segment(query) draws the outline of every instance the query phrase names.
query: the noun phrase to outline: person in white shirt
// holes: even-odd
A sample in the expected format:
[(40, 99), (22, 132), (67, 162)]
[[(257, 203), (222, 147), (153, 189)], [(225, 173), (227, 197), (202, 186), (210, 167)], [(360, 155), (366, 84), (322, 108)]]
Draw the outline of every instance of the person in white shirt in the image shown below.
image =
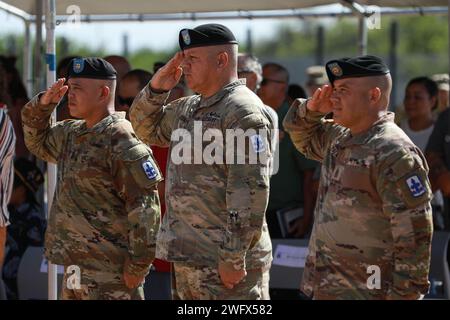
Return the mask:
[(435, 82), (429, 78), (425, 77), (418, 77), (409, 81), (409, 82), (405, 90), (404, 105), (406, 116), (406, 118), (401, 121), (400, 126), (415, 144), (423, 151), (424, 151), (429, 138), (434, 127), (434, 121), (432, 113), (432, 110), (436, 107), (438, 99), (438, 88)]
[[(400, 126), (416, 146), (417, 146), (424, 152), (431, 134), (434, 128), (434, 124), (433, 109), (437, 108), (438, 100), (438, 87), (435, 81), (427, 77), (417, 77), (409, 81), (405, 90), (404, 105), (406, 118), (401, 121)], [(443, 197), (441, 191), (436, 191), (431, 202), (433, 209), (433, 217), (435, 228), (439, 229), (443, 228), (443, 218), (438, 212), (443, 211)]]

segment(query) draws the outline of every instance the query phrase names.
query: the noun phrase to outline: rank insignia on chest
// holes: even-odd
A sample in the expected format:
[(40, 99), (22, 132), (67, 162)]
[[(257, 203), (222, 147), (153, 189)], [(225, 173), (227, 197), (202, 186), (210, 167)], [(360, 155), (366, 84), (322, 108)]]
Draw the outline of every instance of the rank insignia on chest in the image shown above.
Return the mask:
[(152, 163), (149, 161), (145, 161), (147, 162), (142, 163), (142, 166), (146, 175), (149, 179), (153, 179), (157, 177), (157, 175), (158, 175), (156, 170)]
[(427, 191), (426, 190), (422, 183), (420, 179), (417, 175), (414, 175), (407, 179), (406, 182), (410, 191), (412, 196), (414, 197), (418, 197), (425, 193)]
[(214, 122), (220, 119), (220, 115), (214, 112), (210, 112), (210, 113), (205, 114), (202, 119), (202, 121), (213, 122)]

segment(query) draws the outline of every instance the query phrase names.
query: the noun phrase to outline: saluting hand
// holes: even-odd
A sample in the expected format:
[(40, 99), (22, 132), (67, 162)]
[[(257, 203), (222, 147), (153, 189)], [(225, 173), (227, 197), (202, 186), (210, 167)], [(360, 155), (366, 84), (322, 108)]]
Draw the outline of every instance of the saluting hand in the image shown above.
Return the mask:
[(183, 52), (178, 52), (167, 64), (159, 69), (152, 78), (150, 83), (152, 90), (159, 91), (168, 91), (175, 87), (178, 83), (182, 75), (182, 71), (181, 65), (183, 58)]
[(331, 95), (333, 92), (333, 88), (329, 85), (325, 85), (317, 89), (314, 93), (312, 97), (307, 103), (307, 109), (311, 111), (316, 111), (322, 113), (328, 113), (332, 111), (332, 103), (330, 99)]
[(68, 86), (64, 85), (65, 81), (65, 78), (60, 78), (50, 87), (48, 88), (40, 98), (40, 104), (44, 105), (55, 104), (59, 103), (62, 98), (68, 90)]

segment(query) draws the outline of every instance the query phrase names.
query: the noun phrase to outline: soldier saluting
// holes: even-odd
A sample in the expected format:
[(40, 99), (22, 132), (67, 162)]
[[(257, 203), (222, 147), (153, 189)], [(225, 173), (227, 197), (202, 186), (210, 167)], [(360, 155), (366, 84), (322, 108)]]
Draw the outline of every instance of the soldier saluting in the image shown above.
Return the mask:
[[(422, 153), (393, 121), (394, 114), (387, 111), (392, 84), (389, 69), (380, 58), (368, 55), (359, 57), (333, 60), (326, 63), (326, 71), (331, 84), (316, 90), (312, 98), (308, 100), (296, 100), (283, 122), (297, 148), (309, 158), (322, 162), (321, 178), (313, 231), (309, 245), (309, 253), (303, 278), (302, 290), (316, 299), (417, 299), (427, 293), (429, 285), (428, 278), (432, 232), (431, 195), (427, 164)], [(333, 112), (333, 119), (324, 118), (329, 112)], [(375, 271), (378, 279), (368, 279)]]
[[(180, 299), (268, 299), (269, 268), (271, 261), (271, 243), (265, 218), (269, 189), (269, 176), (266, 162), (250, 164), (248, 160), (253, 155), (270, 157), (273, 152), (270, 139), (273, 128), (269, 115), (265, 111), (262, 101), (237, 78), (237, 41), (229, 29), (222, 25), (208, 24), (191, 29), (182, 29), (179, 36), (180, 52), (154, 75), (151, 81), (136, 98), (130, 110), (130, 118), (138, 136), (146, 143), (162, 146), (171, 146), (166, 187), (167, 212), (163, 220), (157, 243), (157, 257), (174, 262), (176, 293)], [(263, 130), (268, 133), (265, 137), (257, 134), (246, 137), (246, 141), (252, 141), (252, 147), (241, 150), (245, 161), (241, 164), (235, 162), (193, 163), (191, 157), (185, 162), (173, 161), (176, 156), (172, 135), (177, 129), (181, 129), (194, 139), (202, 139), (204, 133), (219, 132), (225, 136), (228, 129), (245, 132)], [(179, 81), (183, 72), (188, 87), (198, 94), (178, 99), (165, 106), (164, 102), (170, 91)], [(185, 152), (195, 156), (197, 151), (202, 155), (203, 149), (194, 147)], [(196, 126), (201, 123), (200, 137), (195, 136)], [(228, 144), (219, 147), (226, 151)]]
[[(49, 261), (67, 267), (73, 265), (80, 267), (80, 288), (67, 287), (65, 277), (62, 293), (62, 299), (143, 299), (143, 281), (154, 258), (156, 235), (159, 226), (160, 212), (157, 184), (162, 178), (150, 149), (137, 138), (124, 112), (114, 113), (116, 71), (109, 63), (99, 58), (76, 58), (70, 62), (68, 86), (64, 85), (64, 79), (60, 79), (46, 91), (35, 96), (23, 109), (22, 116), (26, 145), (33, 154), (46, 161), (58, 164), (57, 188), (45, 240), (45, 254)], [(67, 120), (51, 125), (49, 116), (68, 89), (68, 107), (72, 116), (82, 120)]]

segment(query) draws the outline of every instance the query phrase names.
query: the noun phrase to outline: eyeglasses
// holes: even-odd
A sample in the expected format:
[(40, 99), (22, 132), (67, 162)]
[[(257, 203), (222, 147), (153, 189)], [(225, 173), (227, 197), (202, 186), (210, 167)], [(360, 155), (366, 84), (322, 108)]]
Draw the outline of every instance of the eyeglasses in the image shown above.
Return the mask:
[(134, 100), (134, 97), (124, 98), (120, 96), (118, 96), (118, 101), (120, 105), (126, 105), (131, 106)]
[(287, 82), (281, 80), (277, 80), (265, 78), (263, 78), (263, 80), (261, 82), (261, 86), (263, 86), (267, 84), (269, 83), (267, 82), (271, 82), (283, 84)]
[(248, 69), (240, 69), (237, 71), (239, 75), (239, 73), (252, 73), (255, 71)]

